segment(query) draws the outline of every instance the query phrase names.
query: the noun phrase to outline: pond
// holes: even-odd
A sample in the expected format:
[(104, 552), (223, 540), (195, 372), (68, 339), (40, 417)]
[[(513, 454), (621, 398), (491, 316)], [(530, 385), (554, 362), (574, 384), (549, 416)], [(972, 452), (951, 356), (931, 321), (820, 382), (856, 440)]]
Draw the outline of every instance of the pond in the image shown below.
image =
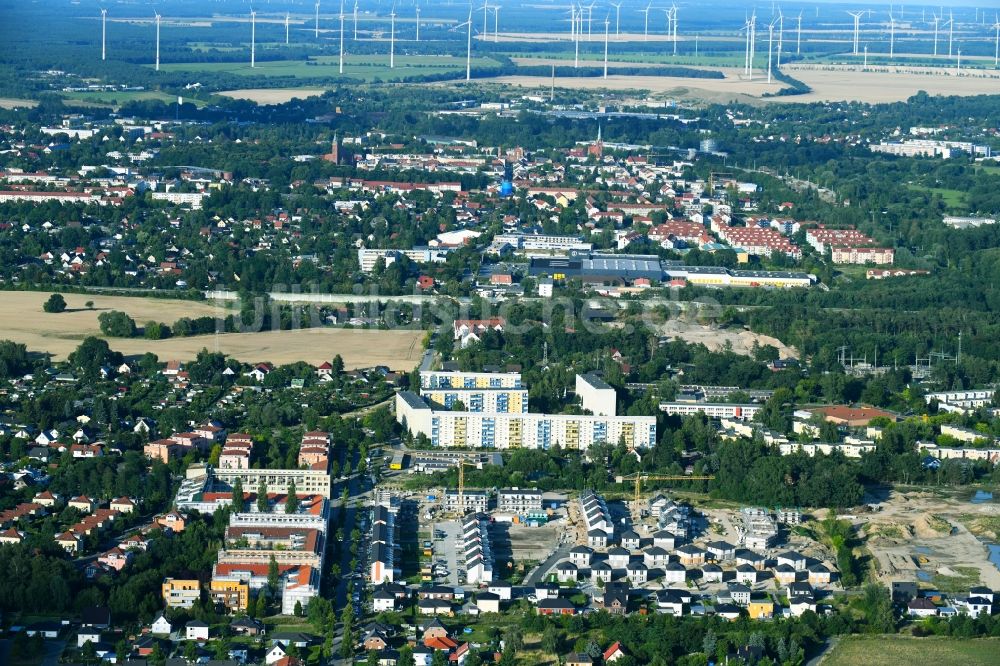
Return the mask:
[(976, 504), (980, 504), (992, 501), (993, 499), (993, 493), (991, 492), (981, 490), (977, 490), (975, 494), (970, 501), (971, 503)]

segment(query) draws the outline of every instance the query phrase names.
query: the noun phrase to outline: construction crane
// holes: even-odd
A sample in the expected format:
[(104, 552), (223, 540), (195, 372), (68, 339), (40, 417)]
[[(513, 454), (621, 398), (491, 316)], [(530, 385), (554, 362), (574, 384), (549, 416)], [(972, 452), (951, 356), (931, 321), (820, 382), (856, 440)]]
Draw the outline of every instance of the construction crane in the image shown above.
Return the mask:
[(641, 488), (642, 482), (647, 480), (668, 481), (676, 481), (681, 480), (685, 481), (708, 480), (712, 480), (716, 477), (712, 475), (704, 476), (678, 475), (663, 475), (640, 473), (620, 477), (619, 482), (634, 481), (635, 486), (634, 501), (637, 506), (640, 500)]
[(467, 465), (478, 469), (479, 465), (464, 458), (460, 458), (457, 462), (458, 474), (458, 511), (460, 515), (464, 515), (465, 511), (464, 498), (465, 485), (464, 474), (464, 470)]

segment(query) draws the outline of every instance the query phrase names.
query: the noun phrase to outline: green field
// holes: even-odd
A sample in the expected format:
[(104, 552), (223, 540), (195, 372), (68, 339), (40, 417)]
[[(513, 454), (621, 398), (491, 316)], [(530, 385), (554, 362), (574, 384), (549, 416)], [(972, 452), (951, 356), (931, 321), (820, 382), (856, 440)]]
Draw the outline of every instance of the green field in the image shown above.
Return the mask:
[(929, 637), (925, 638), (913, 638), (889, 636), (872, 637), (844, 637), (821, 661), (822, 666), (866, 666), (873, 663), (882, 666), (911, 666), (915, 664), (932, 664), (936, 666), (984, 666), (997, 663), (997, 657), (1000, 652), (1000, 639), (961, 639)]
[[(99, 92), (64, 92), (59, 94), (66, 99), (91, 104), (97, 106), (116, 106), (135, 101), (158, 100), (169, 104), (176, 102), (177, 96), (162, 92), (149, 90), (143, 91)], [(185, 103), (190, 102), (202, 107), (203, 102), (184, 97)]]
[(963, 191), (953, 189), (928, 187), (917, 185), (908, 185), (909, 188), (916, 191), (926, 192), (930, 195), (937, 195), (948, 208), (954, 210), (959, 211), (964, 210), (966, 203), (965, 199), (966, 195)]
[[(692, 53), (673, 55), (662, 53), (644, 53), (627, 48), (620, 52), (616, 52), (613, 47), (609, 47), (608, 63), (630, 63), (650, 65), (670, 65), (696, 67), (743, 67), (744, 55), (735, 53), (703, 53), (696, 56)], [(573, 61), (576, 55), (572, 48), (562, 52), (546, 52), (535, 55), (523, 52), (504, 52), (508, 57), (528, 60), (535, 58), (543, 60), (560, 60)], [(603, 61), (603, 44), (590, 48), (581, 46), (579, 58), (585, 61)]]
[[(338, 56), (321, 56), (307, 61), (270, 61), (258, 62), (256, 68), (251, 68), (248, 62), (181, 63), (161, 64), (161, 70), (173, 72), (214, 72), (253, 77), (335, 78), (339, 76)], [(464, 72), (466, 63), (464, 58), (446, 55), (428, 56), (395, 56), (395, 68), (389, 69), (389, 55), (364, 56), (345, 56), (344, 76), (354, 79), (372, 80), (376, 78), (388, 80), (420, 75)], [(489, 58), (472, 58), (472, 67), (491, 66), (499, 63)]]

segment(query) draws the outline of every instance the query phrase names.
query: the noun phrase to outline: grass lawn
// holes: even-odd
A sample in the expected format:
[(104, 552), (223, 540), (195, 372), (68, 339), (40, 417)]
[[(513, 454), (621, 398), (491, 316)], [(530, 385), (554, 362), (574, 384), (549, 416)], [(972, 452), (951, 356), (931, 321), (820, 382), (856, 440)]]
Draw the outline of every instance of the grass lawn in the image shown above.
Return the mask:
[(822, 666), (859, 666), (876, 663), (882, 666), (910, 666), (918, 663), (939, 666), (977, 666), (997, 663), (997, 655), (1000, 650), (1000, 639), (915, 638), (885, 636), (871, 637), (845, 637), (821, 660)]
[(931, 195), (937, 195), (949, 209), (958, 210), (964, 209), (966, 204), (965, 200), (966, 194), (961, 191), (953, 189), (928, 187), (912, 184), (907, 186), (912, 190), (925, 192)]
[[(259, 61), (254, 69), (246, 62), (175, 63), (161, 64), (161, 70), (173, 72), (220, 72), (249, 77), (263, 77), (276, 76), (301, 78), (340, 77), (338, 56), (320, 56), (307, 61), (296, 60)], [(464, 72), (466, 59), (448, 55), (424, 56), (395, 56), (395, 68), (389, 69), (389, 55), (345, 55), (344, 77), (369, 81), (377, 78), (385, 80), (399, 79), (404, 77), (449, 72)], [(489, 58), (472, 58), (473, 67), (495, 65), (496, 61)]]

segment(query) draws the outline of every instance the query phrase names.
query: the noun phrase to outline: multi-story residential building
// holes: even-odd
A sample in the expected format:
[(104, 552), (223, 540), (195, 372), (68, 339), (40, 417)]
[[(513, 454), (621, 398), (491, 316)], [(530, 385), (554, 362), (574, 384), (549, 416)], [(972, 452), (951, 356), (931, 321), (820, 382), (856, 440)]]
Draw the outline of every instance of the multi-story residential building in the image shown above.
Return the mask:
[(361, 248), (357, 251), (360, 270), (365, 273), (370, 273), (381, 259), (385, 266), (389, 266), (401, 257), (405, 257), (411, 261), (420, 264), (445, 262), (450, 249), (443, 248), (416, 247), (409, 249), (371, 249)]
[(743, 404), (697, 402), (664, 402), (659, 404), (659, 409), (669, 415), (686, 416), (702, 413), (711, 418), (746, 420), (751, 420), (763, 406), (759, 404), (750, 403)]
[(456, 402), (461, 402), (469, 412), (501, 413), (523, 413), (528, 411), (528, 389), (516, 388), (477, 388), (473, 389), (459, 388), (449, 388), (447, 389), (421, 389), (420, 395), (435, 406), (439, 408), (452, 409)]
[(892, 264), (894, 260), (894, 250), (890, 248), (868, 247), (834, 247), (831, 252), (831, 259), (834, 264)]
[(172, 608), (183, 608), (190, 609), (200, 599), (201, 593), (200, 582), (196, 579), (183, 579), (165, 578), (161, 585), (161, 593), (166, 606)]
[(516, 372), (502, 373), (472, 372), (427, 371), (420, 373), (421, 389), (483, 389), (487, 388), (496, 389), (518, 389), (522, 388), (521, 374)]
[(249, 579), (236, 579), (213, 579), (210, 583), (209, 594), (214, 604), (221, 604), (231, 611), (236, 613), (246, 611), (249, 603), (250, 593)]
[(481, 512), (487, 512), (489, 501), (489, 492), (482, 490), (464, 490), (462, 497), (461, 505), (460, 506), (458, 491), (449, 489), (445, 491), (443, 499), (444, 507), (446, 511), (458, 512), (463, 513), (470, 511)]
[(268, 493), (282, 494), (286, 493), (293, 481), (297, 494), (316, 495), (329, 499), (331, 490), (331, 479), (327, 470), (305, 469), (288, 470), (284, 469), (217, 469), (212, 472), (215, 479), (231, 487), (239, 477), (245, 490), (256, 490), (263, 482)]
[(627, 447), (641, 449), (656, 445), (656, 418), (651, 416), (602, 416), (528, 413), (514, 414), (441, 411), (435, 410), (416, 394), (404, 391), (396, 395), (396, 419), (412, 433), (425, 435), (435, 446), (481, 448), (529, 448), (548, 449), (557, 445), (567, 448), (585, 450), (597, 442), (615, 443), (624, 440)]
[(616, 416), (617, 403), (616, 390), (599, 377), (591, 373), (581, 374), (576, 375), (575, 384), (575, 392), (581, 400), (582, 408), (597, 416)]
[(777, 522), (767, 509), (754, 507), (746, 507), (741, 510), (742, 524), (739, 528), (741, 545), (752, 550), (765, 550), (777, 541), (778, 533)]
[(981, 389), (937, 392), (931, 392), (924, 395), (925, 401), (928, 405), (933, 401), (958, 407), (975, 409), (981, 407), (991, 404), (993, 398), (1000, 389), (996, 388)]
[(535, 489), (524, 489), (515, 487), (500, 489), (497, 494), (497, 508), (499, 512), (521, 514), (533, 512), (537, 512), (542, 510), (542, 491)]
[(490, 248), (497, 252), (506, 248), (517, 254), (563, 254), (573, 251), (590, 251), (594, 245), (575, 236), (535, 235), (512, 233), (496, 235)]

